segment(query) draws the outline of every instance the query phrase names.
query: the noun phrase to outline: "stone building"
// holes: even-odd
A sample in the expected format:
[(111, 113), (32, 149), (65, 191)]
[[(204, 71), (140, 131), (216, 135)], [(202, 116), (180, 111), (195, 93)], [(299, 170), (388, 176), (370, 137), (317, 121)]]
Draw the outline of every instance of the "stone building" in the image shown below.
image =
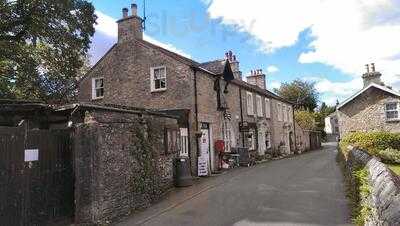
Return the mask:
[(325, 126), (324, 130), (326, 134), (326, 140), (329, 142), (334, 142), (338, 141), (340, 132), (339, 131), (339, 123), (338, 119), (337, 112), (333, 112), (325, 118)]
[(189, 157), (191, 161), (192, 173), (196, 175), (205, 173), (198, 171), (199, 162), (206, 171), (206, 175), (219, 169), (219, 157), (214, 145), (216, 141), (223, 140), (225, 144), (225, 151), (229, 152), (234, 148), (243, 146), (255, 151), (260, 155), (267, 153), (284, 154), (291, 154), (295, 147), (295, 140), (293, 120), (293, 105), (282, 98), (267, 90), (265, 86), (265, 76), (261, 70), (255, 70), (249, 77), (247, 82), (243, 81), (237, 57), (230, 51), (221, 59), (203, 63), (197, 62), (143, 40), (142, 19), (137, 16), (137, 4), (132, 4), (130, 17), (127, 9), (123, 8), (123, 18), (117, 21), (118, 25), (118, 41), (98, 62), (80, 82), (80, 89), (79, 100), (99, 104), (114, 104), (146, 108), (175, 114), (181, 116), (179, 123), (182, 147), (179, 155)]
[(394, 90), (390, 87), (384, 85), (380, 78), (382, 74), (375, 70), (375, 66), (373, 63), (371, 70), (367, 64), (367, 72), (362, 77), (364, 80), (364, 88), (346, 100), (338, 106), (337, 115), (338, 113), (339, 123), (340, 137), (350, 132), (363, 131), (363, 132), (372, 131), (379, 131), (400, 132), (400, 117), (399, 113), (400, 107), (400, 93)]

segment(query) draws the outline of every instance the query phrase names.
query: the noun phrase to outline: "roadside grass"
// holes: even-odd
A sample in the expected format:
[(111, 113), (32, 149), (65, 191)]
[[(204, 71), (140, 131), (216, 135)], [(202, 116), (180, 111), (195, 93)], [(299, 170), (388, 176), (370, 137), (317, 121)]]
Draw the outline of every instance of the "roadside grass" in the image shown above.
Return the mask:
[(398, 175), (400, 176), (400, 164), (388, 164), (388, 167), (394, 172)]

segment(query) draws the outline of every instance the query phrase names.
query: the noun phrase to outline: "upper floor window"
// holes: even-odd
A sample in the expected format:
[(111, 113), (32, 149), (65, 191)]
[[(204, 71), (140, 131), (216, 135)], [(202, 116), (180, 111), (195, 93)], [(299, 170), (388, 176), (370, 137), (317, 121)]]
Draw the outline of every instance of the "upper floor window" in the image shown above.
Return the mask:
[(286, 105), (283, 105), (282, 109), (283, 108), (282, 112), (283, 116), (283, 121), (286, 122), (288, 121), (287, 109)]
[(262, 100), (261, 96), (257, 95), (256, 97), (257, 111), (257, 116), (262, 117), (263, 115), (262, 104)]
[(266, 118), (270, 118), (271, 116), (270, 105), (270, 101), (267, 97), (265, 100), (265, 114)]
[(104, 97), (104, 79), (102, 78), (93, 78), (92, 81), (92, 99), (100, 99)]
[(398, 120), (399, 118), (399, 107), (398, 103), (394, 102), (392, 103), (388, 103), (385, 105), (386, 119), (389, 120)]
[(279, 103), (277, 103), (277, 111), (278, 121), (282, 121), (282, 105)]
[(252, 93), (248, 92), (247, 92), (246, 96), (247, 108), (247, 114), (250, 115), (254, 115), (253, 99), (253, 97)]
[(288, 118), (288, 122), (292, 123), (293, 122), (293, 118), (292, 109), (290, 106), (287, 106), (287, 112)]
[(151, 90), (152, 92), (157, 91), (162, 91), (166, 90), (167, 86), (166, 69), (165, 65), (160, 67), (152, 67), (150, 71), (151, 77)]

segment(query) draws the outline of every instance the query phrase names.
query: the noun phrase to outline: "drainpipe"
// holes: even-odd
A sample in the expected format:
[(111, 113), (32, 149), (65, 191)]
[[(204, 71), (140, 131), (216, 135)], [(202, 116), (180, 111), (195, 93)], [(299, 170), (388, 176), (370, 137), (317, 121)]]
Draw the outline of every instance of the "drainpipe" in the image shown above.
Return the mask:
[(295, 120), (295, 116), (294, 112), (295, 114), (294, 106), (292, 106), (292, 116), (293, 126), (294, 142), (294, 151), (298, 153), (297, 146), (296, 130)]
[[(243, 125), (243, 110), (242, 95), (242, 90), (239, 86), (239, 91), (240, 103), (240, 107), (241, 121), (242, 127)], [(242, 136), (242, 146), (244, 147), (245, 140), (244, 133), (245, 132), (241, 132)]]
[[(196, 67), (192, 67), (192, 68), (194, 72), (194, 87), (195, 105), (195, 120), (196, 132), (197, 132), (199, 127), (198, 116), (198, 110), (197, 87), (197, 69)], [(196, 147), (196, 159), (195, 157), (196, 169), (198, 165), (199, 145), (199, 141), (196, 134), (195, 133)]]

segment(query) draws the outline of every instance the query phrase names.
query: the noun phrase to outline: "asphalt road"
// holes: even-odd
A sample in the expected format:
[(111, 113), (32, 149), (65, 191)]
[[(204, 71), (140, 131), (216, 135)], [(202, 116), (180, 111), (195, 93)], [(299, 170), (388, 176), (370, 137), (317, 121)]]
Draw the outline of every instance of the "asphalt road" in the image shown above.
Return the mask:
[[(205, 188), (200, 192), (161, 211), (140, 221), (135, 218), (129, 219), (120, 225), (176, 226), (232, 226), (243, 226), (252, 225), (256, 226), (267, 225), (350, 225), (349, 212), (345, 196), (341, 172), (335, 160), (336, 151), (333, 146), (325, 149), (311, 152), (291, 158), (273, 161), (250, 168), (219, 176), (221, 181)], [(142, 214), (146, 215), (146, 211)]]

